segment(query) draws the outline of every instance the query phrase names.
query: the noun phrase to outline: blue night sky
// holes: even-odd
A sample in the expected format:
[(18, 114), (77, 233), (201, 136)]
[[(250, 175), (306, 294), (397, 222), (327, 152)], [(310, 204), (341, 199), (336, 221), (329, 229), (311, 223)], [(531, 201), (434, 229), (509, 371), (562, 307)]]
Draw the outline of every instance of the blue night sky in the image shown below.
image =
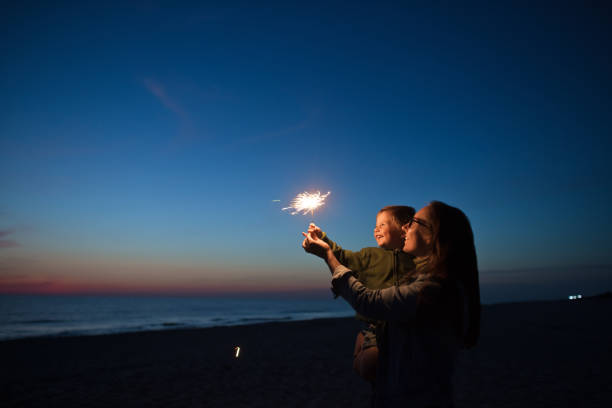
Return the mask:
[(332, 191), (326, 204), (313, 219), (346, 249), (376, 246), (372, 233), (376, 212), (385, 205), (404, 204), (420, 208), (434, 199), (462, 208), (472, 222), (479, 259), (483, 301), (561, 297), (574, 292), (590, 294), (612, 289), (611, 144), (612, 81), (611, 12), (605, 6), (555, 3), (517, 7), (515, 2), (454, 7), (407, 2), (402, 6), (389, 3), (319, 2), (298, 5), (237, 3), (177, 5), (173, 2), (122, 2), (104, 5), (16, 2), (0, 14), (0, 293), (190, 293), (308, 291), (328, 295), (329, 276), (321, 261), (302, 252), (300, 233), (313, 218), (281, 211), (297, 193), (308, 190)]

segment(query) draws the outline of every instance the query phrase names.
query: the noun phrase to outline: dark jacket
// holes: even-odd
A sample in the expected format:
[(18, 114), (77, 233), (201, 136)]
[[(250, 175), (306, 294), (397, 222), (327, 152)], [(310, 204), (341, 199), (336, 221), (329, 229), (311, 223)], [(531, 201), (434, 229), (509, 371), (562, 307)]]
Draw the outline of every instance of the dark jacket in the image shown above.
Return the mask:
[[(332, 282), (334, 288), (356, 311), (369, 318), (386, 321), (387, 325), (380, 345), (375, 388), (375, 406), (386, 407), (424, 407), (429, 406), (448, 407), (452, 406), (452, 376), (460, 342), (452, 318), (453, 310), (444, 306), (446, 313), (441, 314), (436, 312), (437, 306), (449, 305), (447, 286), (425, 274), (417, 274), (411, 282), (383, 289), (375, 290), (367, 289), (354, 277), (354, 273), (340, 265), (334, 272)], [(423, 314), (428, 319), (434, 316), (440, 317), (424, 324), (420, 321)], [(422, 299), (428, 300), (423, 304)]]

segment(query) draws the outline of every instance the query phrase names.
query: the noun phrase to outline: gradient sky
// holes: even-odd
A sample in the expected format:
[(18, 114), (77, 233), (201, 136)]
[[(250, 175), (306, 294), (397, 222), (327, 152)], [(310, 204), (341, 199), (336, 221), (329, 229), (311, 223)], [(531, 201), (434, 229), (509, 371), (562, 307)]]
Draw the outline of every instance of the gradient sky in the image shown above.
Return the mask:
[(202, 293), (307, 290), (328, 294), (329, 278), (321, 261), (302, 252), (300, 233), (313, 218), (280, 211), (297, 193), (307, 190), (333, 191), (326, 205), (313, 219), (347, 249), (376, 245), (371, 233), (378, 208), (395, 203), (421, 207), (436, 199), (462, 208), (471, 220), (476, 239), (484, 301), (559, 297), (575, 292), (594, 293), (612, 289), (611, 205), (612, 101), (612, 19), (609, 5), (541, 3), (537, 6), (475, 4), (459, 7), (407, 2), (402, 7), (391, 3), (311, 2), (300, 5), (221, 2), (224, 6), (171, 2), (123, 2), (101, 5), (55, 2), (15, 2), (0, 12), (0, 293)]

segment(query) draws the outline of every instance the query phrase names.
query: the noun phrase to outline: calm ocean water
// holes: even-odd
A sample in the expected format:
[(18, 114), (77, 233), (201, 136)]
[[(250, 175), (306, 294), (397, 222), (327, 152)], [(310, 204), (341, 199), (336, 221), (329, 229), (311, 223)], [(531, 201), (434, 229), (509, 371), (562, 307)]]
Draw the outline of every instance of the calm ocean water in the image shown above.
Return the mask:
[(195, 328), (247, 324), (270, 321), (306, 320), (320, 318), (350, 316), (355, 313), (342, 299), (320, 298), (236, 298), (222, 297), (92, 296), (28, 296), (0, 295), (0, 340), (40, 336), (67, 336), (88, 335), (182, 328)]

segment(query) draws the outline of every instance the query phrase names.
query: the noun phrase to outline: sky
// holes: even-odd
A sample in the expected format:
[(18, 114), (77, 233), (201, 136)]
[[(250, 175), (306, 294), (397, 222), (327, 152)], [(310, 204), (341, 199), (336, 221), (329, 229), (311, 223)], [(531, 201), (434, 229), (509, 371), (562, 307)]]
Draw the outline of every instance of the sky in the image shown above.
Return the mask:
[[(575, 293), (593, 294), (612, 289), (611, 205), (612, 97), (611, 7), (603, 2), (540, 2), (462, 3), (461, 7), (443, 2), (257, 2), (82, 2), (17, 2), (2, 8), (0, 24), (0, 293), (238, 294), (304, 292), (329, 295), (329, 274), (321, 261), (303, 252), (300, 234), (312, 220), (346, 249), (376, 246), (372, 232), (377, 211), (385, 205), (400, 204), (421, 208), (434, 199), (462, 208), (472, 223), (478, 255), (483, 302), (559, 298)], [(311, 217), (281, 211), (300, 191), (332, 191), (325, 205)]]

